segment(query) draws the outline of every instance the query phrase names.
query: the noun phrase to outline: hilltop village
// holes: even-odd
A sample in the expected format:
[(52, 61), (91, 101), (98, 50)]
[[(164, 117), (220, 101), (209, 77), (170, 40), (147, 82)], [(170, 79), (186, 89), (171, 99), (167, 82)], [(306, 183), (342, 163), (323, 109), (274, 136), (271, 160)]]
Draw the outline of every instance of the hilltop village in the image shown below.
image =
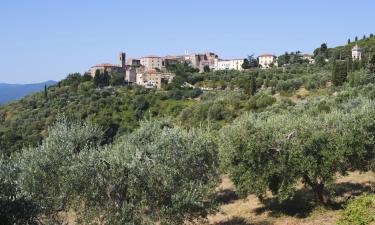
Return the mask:
[[(247, 70), (255, 67), (265, 69), (286, 66), (286, 64), (280, 64), (277, 56), (272, 54), (265, 54), (259, 55), (256, 59), (252, 56), (242, 59), (231, 59), (227, 60), (219, 58), (217, 54), (211, 52), (188, 54), (177, 56), (167, 56), (163, 57), (151, 55), (138, 58), (132, 58), (126, 59), (126, 52), (119, 52), (119, 63), (118, 65), (107, 63), (98, 64), (91, 67), (87, 73), (94, 77), (98, 74), (103, 73), (107, 71), (109, 75), (114, 73), (123, 75), (126, 84), (132, 85), (136, 84), (144, 87), (148, 89), (160, 89), (163, 83), (169, 84), (175, 76), (175, 74), (171, 72), (169, 68), (181, 63), (190, 66), (200, 73), (212, 71), (235, 70), (240, 71)], [(352, 60), (361, 60), (362, 56), (362, 49), (356, 44), (352, 49)], [(300, 52), (296, 52), (303, 62), (314, 64), (315, 62), (314, 56), (310, 54), (301, 54)]]

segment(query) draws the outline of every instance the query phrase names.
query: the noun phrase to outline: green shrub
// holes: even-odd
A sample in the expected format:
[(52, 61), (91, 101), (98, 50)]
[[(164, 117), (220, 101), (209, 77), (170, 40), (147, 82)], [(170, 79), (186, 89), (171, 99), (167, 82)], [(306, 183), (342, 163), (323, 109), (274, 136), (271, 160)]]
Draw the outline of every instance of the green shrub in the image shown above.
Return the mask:
[(339, 225), (367, 225), (374, 221), (375, 221), (375, 196), (373, 195), (363, 194), (365, 195), (363, 195), (352, 200), (348, 203), (343, 212), (340, 220)]

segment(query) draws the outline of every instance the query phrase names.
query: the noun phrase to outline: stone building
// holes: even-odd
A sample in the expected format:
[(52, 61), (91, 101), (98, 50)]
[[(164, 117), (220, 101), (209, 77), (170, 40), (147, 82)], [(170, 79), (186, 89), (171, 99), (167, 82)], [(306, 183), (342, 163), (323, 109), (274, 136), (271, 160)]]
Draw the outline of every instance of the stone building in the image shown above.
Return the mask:
[(88, 72), (92, 77), (95, 77), (96, 72), (98, 69), (100, 73), (104, 73), (104, 71), (106, 71), (110, 74), (113, 72), (121, 74), (124, 74), (126, 70), (126, 53), (122, 52), (119, 53), (119, 58), (120, 64), (118, 65), (107, 63), (98, 64), (91, 67)]
[(140, 59), (140, 64), (145, 67), (146, 70), (150, 70), (157, 69), (161, 70), (163, 67), (163, 59), (161, 57), (157, 56), (145, 56)]
[(127, 60), (127, 66), (133, 67), (137, 67), (141, 66), (141, 62), (140, 59), (130, 58)]
[(159, 89), (161, 89), (163, 84), (170, 84), (175, 76), (175, 74), (171, 73), (159, 72), (155, 70), (146, 70), (148, 71), (141, 72), (137, 72), (136, 77), (136, 84), (144, 87), (150, 89), (154, 88)]
[(356, 44), (352, 49), (352, 59), (355, 60), (362, 60), (362, 56), (363, 50)]
[(200, 70), (202, 73), (205, 66), (209, 66), (212, 69), (214, 69), (215, 65), (215, 60), (218, 59), (218, 55), (215, 54), (215, 53), (207, 52), (209, 53), (199, 54), (192, 54), (188, 56), (186, 56), (186, 59), (193, 68), (196, 68)]

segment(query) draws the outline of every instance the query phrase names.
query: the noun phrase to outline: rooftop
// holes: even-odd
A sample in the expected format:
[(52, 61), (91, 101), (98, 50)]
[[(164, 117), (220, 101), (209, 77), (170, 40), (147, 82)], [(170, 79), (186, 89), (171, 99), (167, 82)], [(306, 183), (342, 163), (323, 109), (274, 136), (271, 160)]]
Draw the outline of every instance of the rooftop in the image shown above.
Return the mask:
[(150, 56), (144, 56), (140, 58), (161, 58), (161, 57), (153, 55), (148, 55)]
[(353, 47), (352, 51), (361, 51), (362, 50), (357, 44)]
[(103, 64), (98, 64), (91, 67), (91, 68), (98, 67), (106, 67), (104, 68), (113, 67), (119, 67), (119, 66), (108, 63), (101, 63)]
[(263, 55), (259, 55), (259, 57), (275, 57), (275, 55), (271, 54), (261, 54)]

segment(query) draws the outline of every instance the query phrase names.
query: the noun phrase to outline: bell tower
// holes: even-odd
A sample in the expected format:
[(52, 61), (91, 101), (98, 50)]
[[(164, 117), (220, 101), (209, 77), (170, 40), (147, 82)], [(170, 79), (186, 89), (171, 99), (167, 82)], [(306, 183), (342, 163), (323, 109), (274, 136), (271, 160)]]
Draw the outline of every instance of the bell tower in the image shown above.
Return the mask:
[(122, 68), (125, 68), (126, 66), (126, 53), (124, 52), (120, 52), (119, 55), (120, 64)]

